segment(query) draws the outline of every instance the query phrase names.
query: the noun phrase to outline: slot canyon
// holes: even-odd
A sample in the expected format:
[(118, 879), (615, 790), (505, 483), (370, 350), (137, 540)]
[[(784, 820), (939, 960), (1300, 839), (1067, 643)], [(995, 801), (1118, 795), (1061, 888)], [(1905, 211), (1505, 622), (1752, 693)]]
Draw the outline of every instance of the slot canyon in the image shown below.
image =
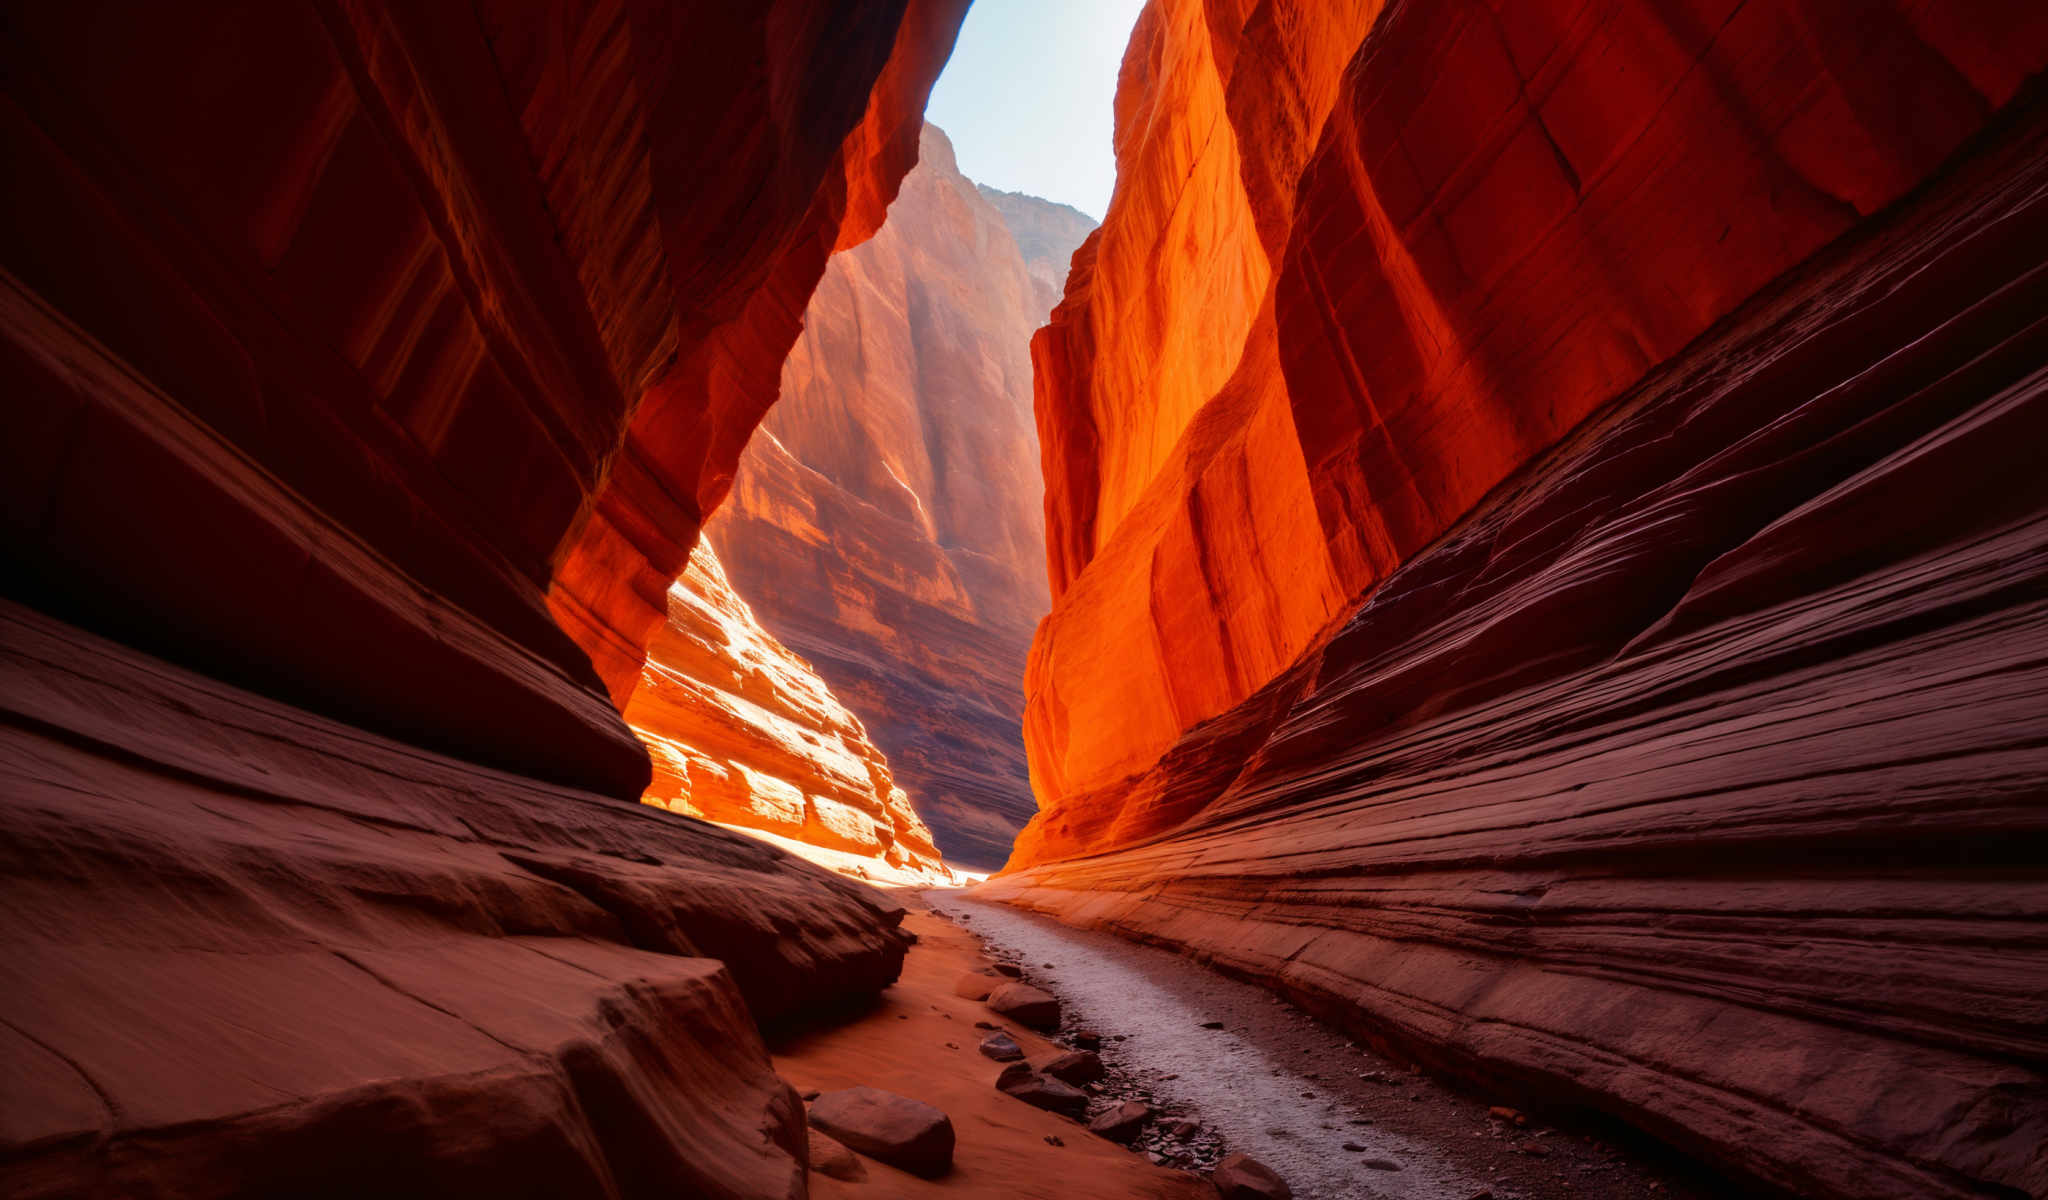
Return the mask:
[[(1113, 185), (1101, 219), (974, 168), (975, 132), (938, 111), (977, 21), (1035, 10), (1014, 0), (204, 0), (23, 0), (0, 15), (0, 456), (0, 914), (0, 1189), (10, 1196), (1255, 1197), (1534, 1200), (1568, 1196), (2048, 1198), (2048, 7), (2022, 0), (1147, 0), (1115, 35)], [(1005, 116), (1050, 122), (1064, 79), (1047, 76)]]

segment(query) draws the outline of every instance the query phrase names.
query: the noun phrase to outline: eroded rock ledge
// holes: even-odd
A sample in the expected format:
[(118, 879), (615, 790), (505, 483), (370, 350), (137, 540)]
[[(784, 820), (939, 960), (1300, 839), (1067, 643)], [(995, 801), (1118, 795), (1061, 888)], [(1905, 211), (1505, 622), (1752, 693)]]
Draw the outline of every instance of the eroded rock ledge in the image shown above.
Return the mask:
[(806, 1006), (873, 993), (895, 979), (906, 946), (880, 896), (741, 836), (649, 808), (540, 784), (410, 748), (197, 676), (9, 604), (0, 609), (0, 772), (9, 801), (0, 815), (8, 920), (1, 969), (9, 1084), (0, 1107), (0, 1179), (9, 1195), (512, 1194), (775, 1196), (799, 1194), (802, 1121), (795, 1095), (775, 1077), (754, 1026)]
[(2048, 940), (2048, 743), (2048, 483), (2039, 456), (2048, 435), (2048, 122), (2033, 102), (2012, 113), (1989, 147), (1913, 201), (1807, 264), (1513, 477), (1445, 535), (1392, 571), (1361, 607), (1252, 698), (1189, 730), (1151, 770), (1047, 808), (1034, 847), (984, 893), (1179, 949), (1275, 988), (1362, 1035), (1504, 1090), (1617, 1115), (1733, 1173), (1804, 1196), (1977, 1197), (2048, 1191)]

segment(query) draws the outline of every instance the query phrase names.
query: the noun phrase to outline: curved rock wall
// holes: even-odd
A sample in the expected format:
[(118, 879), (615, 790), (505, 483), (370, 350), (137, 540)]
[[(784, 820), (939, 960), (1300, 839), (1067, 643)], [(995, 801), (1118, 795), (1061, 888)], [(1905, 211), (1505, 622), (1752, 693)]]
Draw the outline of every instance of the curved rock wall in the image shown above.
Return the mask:
[[(2041, 1043), (2048, 712), (2048, 496), (2037, 461), (2048, 407), (2048, 127), (2038, 94), (2048, 19), (2013, 5), (1582, 4), (1390, 4), (1337, 67), (1310, 154), (1270, 112), (1252, 121), (1250, 71), (1302, 57), (1244, 52), (1301, 24), (1273, 6), (1154, 4), (1134, 41), (1119, 102), (1120, 193), (1035, 352), (1056, 605), (1033, 648), (1027, 729), (1041, 810), (988, 894), (1181, 949), (1273, 987), (1368, 1038), (1522, 1100), (1620, 1117), (1764, 1188), (1802, 1196), (2001, 1197), (2048, 1190), (2048, 1046)], [(1190, 417), (1181, 374), (1149, 365), (1183, 338), (1187, 294), (1209, 296), (1209, 330), (1242, 352)], [(1216, 301), (1218, 280), (1241, 297), (1253, 245), (1272, 279), (1255, 308)], [(1234, 133), (1238, 179), (1158, 148), (1213, 154)], [(1168, 234), (1206, 211), (1221, 242)]]
[(801, 1106), (773, 1074), (753, 1026), (887, 987), (903, 960), (899, 918), (868, 891), (738, 835), (636, 804), (650, 769), (606, 687), (629, 688), (668, 591), (763, 406), (827, 252), (870, 235), (911, 161), (925, 93), (947, 53), (966, 0), (389, 4), (360, 0), (162, 6), (89, 2), (11, 5), (0, 53), (0, 532), (8, 600), (1, 615), (0, 896), (9, 912), (0, 1173), (8, 1195), (550, 1194), (787, 1197), (804, 1189)]
[(1183, 731), (1245, 698), (1288, 664), (1365, 590), (1457, 520), (1490, 488), (1760, 287), (1926, 175), (2041, 65), (2044, 20), (2004, 4), (1833, 6), (1792, 1), (1689, 7), (1552, 0), (1535, 4), (1253, 5), (1159, 0), (1139, 22), (1118, 96), (1119, 191), (1060, 308), (1034, 344), (1055, 608), (1034, 646), (1026, 724), (1036, 791), (1051, 806), (1148, 768)]
[(625, 710), (626, 719), (649, 749), (655, 778), (642, 801), (723, 824), (768, 832), (872, 862), (872, 872), (905, 882), (950, 882), (928, 829), (893, 778), (886, 758), (811, 666), (762, 629), (748, 605), (733, 592), (709, 538), (700, 540), (685, 574), (670, 589), (668, 620), (651, 642), (642, 678)]
[(1041, 267), (1027, 265), (1007, 218), (958, 172), (946, 135), (927, 125), (918, 167), (907, 176), (884, 228), (866, 244), (835, 256), (805, 315), (805, 329), (783, 369), (782, 395), (744, 455), (731, 498), (710, 523), (734, 585), (776, 635), (805, 656), (843, 702), (858, 712), (948, 855), (966, 864), (995, 868), (1033, 810), (1021, 737), (1022, 675), (1032, 628), (1046, 609), (1040, 484), (1030, 413), (1028, 338), (1046, 310), (1039, 270), (1072, 255), (1086, 218), (1028, 196), (1010, 199), (1018, 219), (1044, 222), (1033, 239)]

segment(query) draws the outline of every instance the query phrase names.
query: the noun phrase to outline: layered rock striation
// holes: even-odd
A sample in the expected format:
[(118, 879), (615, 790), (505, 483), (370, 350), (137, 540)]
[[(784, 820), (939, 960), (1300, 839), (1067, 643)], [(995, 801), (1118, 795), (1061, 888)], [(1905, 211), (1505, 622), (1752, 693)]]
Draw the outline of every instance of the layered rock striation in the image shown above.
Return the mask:
[[(776, 636), (804, 656), (865, 724), (949, 857), (988, 869), (1000, 864), (1032, 808), (1021, 735), (1022, 677), (1031, 631), (1048, 604), (1043, 572), (1042, 501), (1031, 422), (1028, 338), (1046, 311), (1038, 279), (1005, 218), (958, 170), (943, 132), (926, 126), (918, 166), (906, 178), (887, 222), (871, 241), (834, 257), (805, 315), (805, 328), (783, 369), (782, 396), (747, 449), (731, 497), (710, 524), (734, 586)], [(1047, 262), (1078, 244), (1077, 229), (1048, 203), (1017, 196), (1011, 209), (1050, 214), (1034, 245)]]
[(668, 620), (651, 642), (642, 678), (625, 710), (626, 719), (649, 749), (655, 778), (643, 801), (722, 824), (771, 833), (846, 856), (848, 869), (899, 881), (926, 884), (952, 882), (928, 831), (861, 724), (805, 662), (761, 628), (748, 606), (732, 591), (710, 540), (703, 539), (693, 554), (689, 568), (670, 590)]
[(1275, 988), (1365, 1037), (1525, 1100), (1618, 1116), (1753, 1184), (1801, 1196), (2031, 1195), (2048, 1188), (2048, 1047), (2041, 1042), (2048, 693), (2048, 498), (2036, 460), (2047, 410), (2048, 128), (2038, 95), (2048, 22), (2012, 5), (1514, 5), (1260, 6), (1248, 19), (1161, 1), (1140, 22), (1119, 92), (1119, 192), (1035, 350), (1055, 606), (1033, 648), (1027, 730), (1041, 810), (991, 894), (1180, 949)]
[(801, 1107), (773, 1075), (753, 1027), (887, 986), (903, 956), (897, 914), (858, 886), (706, 824), (637, 804), (650, 764), (618, 712), (707, 511), (724, 489), (829, 252), (871, 234), (914, 155), (924, 97), (950, 47), (965, 1), (403, 5), (287, 1), (178, 9), (92, 3), (16, 5), (0, 45), (0, 380), (0, 531), (8, 565), (0, 651), (8, 803), (0, 820), (0, 898), (9, 916), (0, 1177), (18, 1195), (543, 1194), (786, 1197), (804, 1189)]

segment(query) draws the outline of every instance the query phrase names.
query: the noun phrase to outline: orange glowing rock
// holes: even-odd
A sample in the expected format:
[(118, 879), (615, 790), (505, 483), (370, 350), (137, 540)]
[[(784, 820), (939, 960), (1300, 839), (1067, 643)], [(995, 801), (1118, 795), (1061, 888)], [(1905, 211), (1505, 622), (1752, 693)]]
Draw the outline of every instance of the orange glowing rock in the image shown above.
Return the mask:
[[(803, 655), (862, 719), (951, 858), (993, 869), (1033, 809), (1021, 737), (1023, 670), (1033, 627), (1048, 605), (1043, 565), (1042, 492), (1031, 422), (1029, 335), (1044, 316), (1044, 273), (1060, 270), (1091, 223), (1075, 211), (1026, 196), (1008, 196), (1000, 209), (959, 172), (945, 134), (927, 126), (917, 168), (906, 177), (886, 224), (870, 242), (835, 256), (811, 301), (802, 334), (783, 369), (782, 396), (747, 449), (732, 494), (708, 526), (735, 587), (776, 635)], [(1031, 242), (1036, 258), (1027, 263), (1013, 229)]]
[(927, 830), (858, 719), (844, 708), (807, 664), (760, 627), (747, 605), (732, 591), (709, 539), (701, 540), (684, 575), (669, 591), (667, 620), (650, 644), (642, 679), (625, 710), (625, 717), (649, 748), (655, 771), (645, 802), (716, 822), (774, 833), (807, 845), (849, 853), (901, 876), (950, 881)]

